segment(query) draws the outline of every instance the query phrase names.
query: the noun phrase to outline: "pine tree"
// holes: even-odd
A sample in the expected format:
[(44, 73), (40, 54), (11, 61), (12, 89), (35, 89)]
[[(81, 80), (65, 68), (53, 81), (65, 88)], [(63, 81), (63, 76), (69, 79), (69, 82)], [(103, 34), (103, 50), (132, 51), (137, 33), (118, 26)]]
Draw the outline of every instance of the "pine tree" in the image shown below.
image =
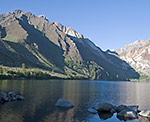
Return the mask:
[(24, 62), (22, 65), (22, 72), (25, 73), (26, 72), (26, 68)]

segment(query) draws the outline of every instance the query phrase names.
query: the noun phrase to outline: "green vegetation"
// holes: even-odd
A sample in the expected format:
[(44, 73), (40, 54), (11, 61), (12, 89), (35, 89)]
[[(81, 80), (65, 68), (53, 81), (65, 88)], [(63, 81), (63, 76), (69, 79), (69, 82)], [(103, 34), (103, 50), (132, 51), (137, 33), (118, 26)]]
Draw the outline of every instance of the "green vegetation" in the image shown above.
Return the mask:
[(53, 77), (48, 73), (43, 71), (42, 71), (38, 69), (25, 69), (25, 65), (23, 64), (22, 70), (19, 68), (14, 68), (2, 67), (1, 65), (0, 70), (0, 79), (21, 79), (19, 78), (24, 79), (22, 78), (29, 79), (49, 79)]
[(142, 75), (140, 75), (139, 79), (130, 79), (130, 81), (138, 81), (145, 82), (150, 81), (150, 76)]
[(79, 80), (84, 79), (88, 79), (88, 77), (83, 75), (77, 74), (71, 74), (65, 75), (57, 73), (56, 73), (53, 71), (51, 72), (44, 70), (36, 68), (26, 68), (26, 65), (23, 63), (21, 68), (12, 67), (0, 66), (0, 79), (81, 79)]
[[(84, 62), (69, 60), (65, 60), (66, 65), (70, 68), (79, 73), (85, 76), (86, 77), (90, 76), (89, 77), (89, 79), (94, 80), (107, 80), (112, 76), (110, 76), (109, 72), (107, 72), (100, 66), (93, 61), (82, 61)], [(108, 79), (106, 79), (107, 77)]]

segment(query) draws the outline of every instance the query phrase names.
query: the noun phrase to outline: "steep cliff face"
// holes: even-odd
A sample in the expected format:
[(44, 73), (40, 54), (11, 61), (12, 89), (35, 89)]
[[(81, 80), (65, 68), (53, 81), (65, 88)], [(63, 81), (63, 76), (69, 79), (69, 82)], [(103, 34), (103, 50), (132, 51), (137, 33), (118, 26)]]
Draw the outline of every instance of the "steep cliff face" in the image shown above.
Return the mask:
[(45, 17), (43, 15), (37, 16), (29, 12), (24, 12), (20, 10), (15, 10), (15, 11), (8, 13), (0, 15), (0, 19), (1, 35), (2, 39), (0, 41), (0, 58), (0, 64), (11, 66), (21, 66), (22, 63), (24, 63), (29, 67), (37, 67), (45, 69), (51, 71), (62, 73), (68, 75), (72, 75), (81, 74), (93, 79), (108, 80), (125, 80), (125, 79), (138, 77), (138, 75), (126, 62), (121, 60), (117, 57), (111, 54), (104, 52), (86, 37), (83, 35), (77, 32), (71, 27), (68, 28), (57, 22), (51, 22)]
[(135, 70), (141, 74), (147, 75), (150, 76), (150, 40), (144, 40), (140, 41), (135, 41), (134, 43), (127, 45), (120, 49), (116, 50), (116, 51), (120, 56), (120, 58), (124, 60), (130, 64)]

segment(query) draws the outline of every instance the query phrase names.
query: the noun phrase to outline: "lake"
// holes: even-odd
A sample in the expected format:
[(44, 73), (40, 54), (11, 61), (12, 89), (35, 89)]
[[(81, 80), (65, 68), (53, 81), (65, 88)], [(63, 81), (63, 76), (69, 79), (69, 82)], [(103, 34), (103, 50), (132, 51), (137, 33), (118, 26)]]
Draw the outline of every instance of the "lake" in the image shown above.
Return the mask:
[[(140, 105), (139, 109), (150, 109), (150, 82), (134, 82), (102, 81), (97, 81), (75, 80), (2, 80), (0, 83), (0, 91), (14, 91), (22, 94), (26, 98), (22, 101), (18, 101), (10, 102), (0, 105), (0, 122), (104, 122), (121, 122), (115, 115), (111, 116), (107, 116), (88, 113), (87, 109), (94, 106), (100, 102), (108, 102), (117, 105), (123, 104), (130, 105)], [(74, 108), (67, 110), (62, 110), (55, 107), (55, 103), (59, 98), (63, 98), (75, 104)], [(132, 120), (132, 122), (145, 122), (150, 121), (146, 118), (141, 117), (136, 120)]]

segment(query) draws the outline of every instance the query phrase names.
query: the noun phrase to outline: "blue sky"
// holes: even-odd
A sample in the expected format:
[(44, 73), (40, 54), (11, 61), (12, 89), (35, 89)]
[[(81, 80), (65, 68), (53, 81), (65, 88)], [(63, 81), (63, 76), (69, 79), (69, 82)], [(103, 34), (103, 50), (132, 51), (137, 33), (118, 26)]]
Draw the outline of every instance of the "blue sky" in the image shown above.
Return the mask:
[(26, 12), (31, 12), (36, 15), (44, 14), (51, 22), (59, 22), (64, 25), (68, 27), (72, 27), (78, 32), (86, 36), (94, 42), (98, 46), (104, 50), (108, 49), (116, 49), (120, 48), (125, 45), (133, 42), (139, 40), (150, 39), (150, 0), (5, 0), (1, 2), (0, 14), (13, 11), (16, 9), (21, 9)]

